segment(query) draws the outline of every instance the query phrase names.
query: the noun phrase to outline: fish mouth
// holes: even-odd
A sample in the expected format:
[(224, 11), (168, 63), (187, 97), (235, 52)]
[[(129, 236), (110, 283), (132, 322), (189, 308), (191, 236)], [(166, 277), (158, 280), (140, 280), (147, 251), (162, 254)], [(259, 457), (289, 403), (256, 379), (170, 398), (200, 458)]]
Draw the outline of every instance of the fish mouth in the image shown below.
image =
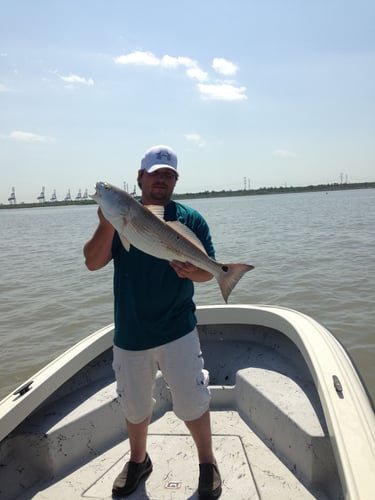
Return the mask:
[(99, 190), (95, 187), (95, 191), (94, 193), (89, 195), (90, 198), (94, 199), (100, 196), (100, 194)]
[(90, 197), (96, 199), (94, 198), (100, 197), (102, 196), (101, 192), (103, 188), (106, 189), (110, 188), (109, 187), (109, 184), (105, 182), (97, 182), (95, 186), (95, 193), (91, 195), (90, 196)]
[(89, 197), (93, 199), (98, 198), (96, 197), (100, 197), (100, 191), (98, 187), (98, 184), (96, 184), (94, 193), (90, 194)]

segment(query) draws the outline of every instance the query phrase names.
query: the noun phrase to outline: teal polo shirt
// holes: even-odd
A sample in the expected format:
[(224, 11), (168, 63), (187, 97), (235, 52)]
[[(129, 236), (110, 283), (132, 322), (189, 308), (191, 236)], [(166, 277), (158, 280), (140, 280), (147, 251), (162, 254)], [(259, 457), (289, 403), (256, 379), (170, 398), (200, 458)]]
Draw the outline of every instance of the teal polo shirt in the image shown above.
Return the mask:
[[(114, 344), (120, 348), (130, 350), (143, 350), (162, 345), (179, 338), (193, 330), (196, 324), (195, 305), (193, 301), (194, 285), (191, 280), (178, 277), (167, 261), (156, 258), (145, 253), (132, 246), (128, 253), (123, 246), (116, 231), (112, 243), (112, 254), (114, 265), (114, 319), (115, 325)], [(215, 259), (215, 254), (208, 226), (205, 220), (196, 210), (176, 202), (172, 201), (165, 208), (164, 220), (169, 221), (178, 220), (188, 226), (199, 238), (209, 256)]]

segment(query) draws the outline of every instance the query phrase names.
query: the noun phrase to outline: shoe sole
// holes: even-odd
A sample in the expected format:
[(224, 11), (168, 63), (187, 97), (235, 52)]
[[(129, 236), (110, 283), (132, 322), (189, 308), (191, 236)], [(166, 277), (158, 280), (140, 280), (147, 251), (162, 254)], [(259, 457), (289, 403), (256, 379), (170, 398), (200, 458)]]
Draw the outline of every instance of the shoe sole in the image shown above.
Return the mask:
[(222, 492), (222, 488), (220, 485), (217, 489), (210, 493), (202, 494), (203, 495), (198, 494), (198, 496), (199, 500), (210, 500), (215, 499), (220, 497)]
[(112, 489), (112, 494), (115, 498), (118, 497), (124, 497), (125, 495), (129, 495), (135, 491), (138, 487), (140, 483), (145, 477), (150, 475), (153, 469), (151, 465), (151, 468), (146, 470), (139, 476), (138, 480), (134, 486), (131, 490), (120, 489)]

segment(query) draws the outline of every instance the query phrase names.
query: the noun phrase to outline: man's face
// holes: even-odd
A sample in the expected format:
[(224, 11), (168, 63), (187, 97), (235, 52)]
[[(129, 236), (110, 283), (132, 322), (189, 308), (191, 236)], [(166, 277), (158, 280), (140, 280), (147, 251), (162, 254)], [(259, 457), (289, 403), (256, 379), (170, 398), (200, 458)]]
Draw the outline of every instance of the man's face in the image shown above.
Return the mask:
[(177, 179), (176, 173), (169, 169), (165, 168), (161, 168), (150, 174), (143, 170), (138, 171), (138, 181), (142, 190), (142, 200), (144, 204), (153, 204), (164, 205), (168, 204), (171, 198)]

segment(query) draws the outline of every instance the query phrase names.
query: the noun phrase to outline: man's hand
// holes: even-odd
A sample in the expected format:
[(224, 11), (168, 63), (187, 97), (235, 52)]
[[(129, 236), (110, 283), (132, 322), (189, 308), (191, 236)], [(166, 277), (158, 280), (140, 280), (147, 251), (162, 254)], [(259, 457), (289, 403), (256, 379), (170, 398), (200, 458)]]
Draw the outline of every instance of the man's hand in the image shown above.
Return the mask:
[(175, 270), (176, 274), (181, 278), (188, 278), (190, 277), (192, 273), (197, 272), (198, 268), (192, 264), (188, 262), (175, 261), (171, 261), (170, 263), (171, 267)]
[(204, 270), (199, 268), (192, 264), (188, 262), (183, 262), (174, 260), (170, 262), (171, 267), (173, 268), (177, 275), (181, 278), (186, 278), (198, 282), (202, 282), (209, 281), (213, 276), (208, 272)]

